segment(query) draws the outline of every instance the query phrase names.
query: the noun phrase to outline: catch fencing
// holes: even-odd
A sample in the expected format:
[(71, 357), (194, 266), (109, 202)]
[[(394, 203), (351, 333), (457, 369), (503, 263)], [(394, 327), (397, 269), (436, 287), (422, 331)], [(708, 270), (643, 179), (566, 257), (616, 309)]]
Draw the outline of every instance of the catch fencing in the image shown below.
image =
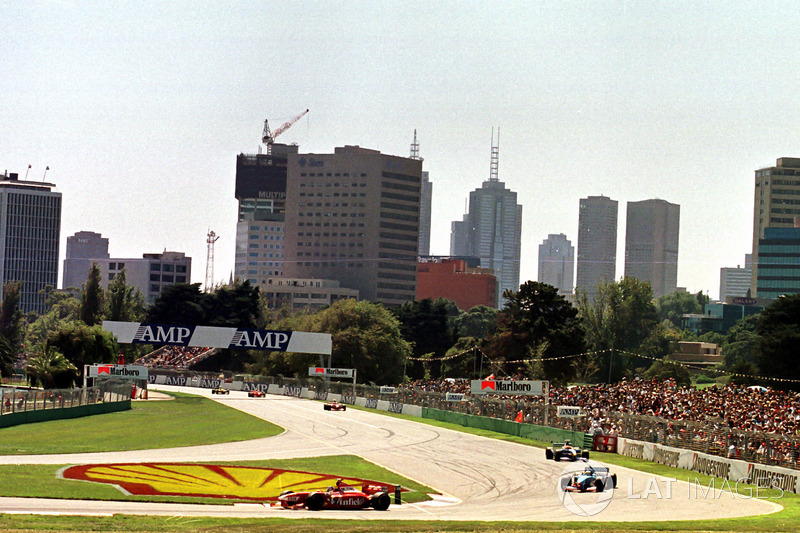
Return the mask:
[(49, 420), (72, 418), (89, 415), (130, 409), (131, 395), (131, 383), (106, 382), (92, 387), (73, 389), (47, 389), (0, 388), (0, 427), (7, 427), (19, 424)]

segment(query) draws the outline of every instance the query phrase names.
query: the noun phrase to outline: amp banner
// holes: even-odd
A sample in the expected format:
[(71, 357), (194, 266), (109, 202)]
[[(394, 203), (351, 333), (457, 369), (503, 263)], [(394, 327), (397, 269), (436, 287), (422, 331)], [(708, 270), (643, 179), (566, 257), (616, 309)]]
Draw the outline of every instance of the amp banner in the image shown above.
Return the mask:
[(103, 328), (115, 335), (119, 343), (148, 344), (163, 344), (183, 346), (193, 346), (215, 348), (249, 349), (331, 355), (332, 343), (331, 334), (288, 331), (280, 331), (203, 326), (190, 326), (110, 321), (103, 321)]

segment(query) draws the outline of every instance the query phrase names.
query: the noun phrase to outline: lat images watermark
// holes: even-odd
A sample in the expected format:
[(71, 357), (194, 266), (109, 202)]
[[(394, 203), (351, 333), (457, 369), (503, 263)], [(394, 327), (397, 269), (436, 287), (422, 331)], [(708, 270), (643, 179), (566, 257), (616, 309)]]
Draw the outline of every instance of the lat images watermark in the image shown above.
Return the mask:
[[(686, 483), (676, 487), (677, 478), (665, 478), (649, 477), (642, 483), (628, 477), (626, 499), (671, 499), (675, 498), (698, 499), (720, 499), (724, 498), (741, 499), (781, 499), (785, 492), (784, 488), (769, 478), (755, 479), (744, 478), (734, 481), (730, 481), (726, 479), (711, 478), (706, 484), (697, 478), (687, 477)], [(778, 494), (767, 493), (767, 490), (778, 491)]]
[(696, 477), (688, 476), (685, 481), (672, 478), (651, 476), (637, 479), (627, 476), (622, 480), (607, 467), (592, 461), (584, 463), (573, 463), (566, 466), (558, 478), (556, 489), (561, 504), (573, 514), (585, 517), (597, 515), (607, 508), (610, 504), (615, 492), (621, 497), (632, 500), (701, 499), (705, 500), (738, 499), (781, 499), (786, 491), (779, 480), (770, 477), (756, 478), (745, 478), (735, 481), (717, 478), (704, 482)]

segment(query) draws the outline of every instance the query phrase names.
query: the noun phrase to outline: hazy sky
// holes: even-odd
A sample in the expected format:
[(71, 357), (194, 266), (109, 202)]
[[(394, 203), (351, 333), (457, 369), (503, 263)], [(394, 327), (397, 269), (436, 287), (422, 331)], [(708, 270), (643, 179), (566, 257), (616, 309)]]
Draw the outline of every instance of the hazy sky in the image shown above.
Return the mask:
[(521, 281), (536, 279), (538, 246), (549, 233), (565, 233), (576, 247), (579, 198), (602, 193), (620, 202), (617, 277), (623, 273), (626, 202), (658, 197), (681, 205), (678, 285), (718, 296), (720, 268), (740, 265), (751, 248), (754, 169), (774, 165), (777, 157), (800, 157), (800, 3), (793, 1), (664, 2), (636, 1), (539, 2), (433, 1), (264, 2), (11, 0), (0, 3), (0, 168), (34, 179), (48, 178), (63, 195), (62, 260), (66, 237), (84, 229), (109, 237), (111, 257), (135, 257), (166, 249), (192, 256), (193, 282), (205, 281), (207, 230), (217, 232), (215, 280), (227, 280), (233, 268), (236, 215), (234, 184), (236, 154), (257, 152), (265, 118), (274, 127), (308, 107), (310, 113), (279, 138), (306, 153), (332, 153), (335, 147), (351, 144), (408, 157), (414, 129), (433, 185), (432, 254), (449, 254), (450, 221), (461, 219), (468, 194), (489, 177), (491, 129), (500, 127), (499, 177), (524, 206)]

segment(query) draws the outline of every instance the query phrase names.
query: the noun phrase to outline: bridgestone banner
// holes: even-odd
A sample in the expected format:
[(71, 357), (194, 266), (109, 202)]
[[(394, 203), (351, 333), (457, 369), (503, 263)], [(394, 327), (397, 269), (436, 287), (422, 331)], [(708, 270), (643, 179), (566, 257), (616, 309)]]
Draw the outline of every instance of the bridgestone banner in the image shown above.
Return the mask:
[(526, 381), (504, 380), (471, 380), (471, 394), (476, 395), (494, 394), (501, 395), (516, 395), (539, 396), (543, 394), (544, 381)]
[(800, 471), (782, 467), (765, 465), (737, 459), (733, 459), (657, 444), (619, 437), (618, 442), (618, 453), (631, 457), (642, 459), (669, 466), (689, 470), (703, 474), (728, 480), (732, 482), (746, 482), (765, 488), (771, 488), (797, 493), (800, 489)]
[(108, 364), (104, 365), (90, 365), (86, 368), (88, 369), (87, 377), (92, 378), (104, 377), (125, 379), (132, 380), (148, 380), (148, 368), (144, 366), (134, 365), (121, 365)]
[(346, 378), (352, 379), (355, 371), (354, 369), (338, 368), (309, 367), (309, 376), (314, 377), (323, 377)]
[(127, 322), (103, 321), (103, 328), (116, 336), (119, 343), (145, 344), (161, 344), (196, 347), (263, 350), (331, 355), (332, 343), (330, 334), (289, 331), (282, 331), (243, 329), (224, 327), (171, 325)]

